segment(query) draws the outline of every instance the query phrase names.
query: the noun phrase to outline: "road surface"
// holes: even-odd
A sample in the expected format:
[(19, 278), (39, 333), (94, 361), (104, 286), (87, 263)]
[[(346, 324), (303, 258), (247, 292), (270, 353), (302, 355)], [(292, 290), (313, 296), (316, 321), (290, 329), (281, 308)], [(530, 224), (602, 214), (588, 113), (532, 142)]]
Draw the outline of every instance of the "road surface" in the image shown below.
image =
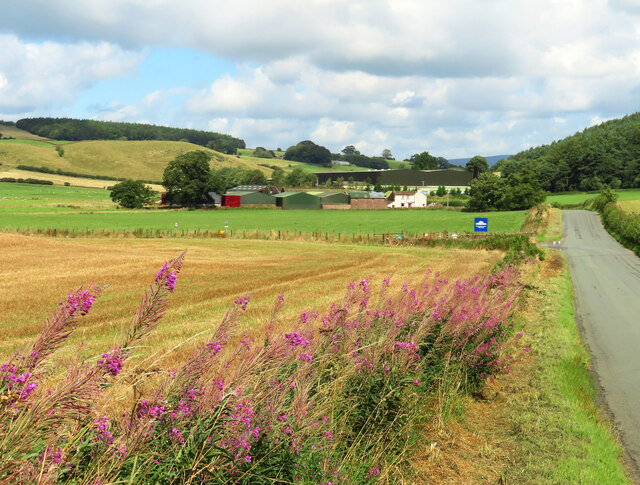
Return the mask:
[(622, 246), (605, 231), (597, 213), (586, 211), (563, 211), (564, 238), (562, 244), (569, 261), (575, 294), (576, 316), (583, 329), (583, 335), (593, 357), (594, 370), (603, 389), (606, 403), (621, 431), (624, 444), (637, 469), (640, 464), (640, 258)]

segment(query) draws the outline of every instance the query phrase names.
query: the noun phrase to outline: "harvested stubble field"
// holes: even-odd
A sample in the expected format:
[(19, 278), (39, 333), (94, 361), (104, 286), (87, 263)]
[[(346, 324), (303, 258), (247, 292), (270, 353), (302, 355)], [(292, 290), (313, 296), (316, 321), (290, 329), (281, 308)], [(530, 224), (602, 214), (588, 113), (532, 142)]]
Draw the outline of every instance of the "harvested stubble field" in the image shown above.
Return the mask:
[[(241, 325), (248, 330), (259, 328), (278, 294), (284, 295), (286, 307), (281, 316), (282, 321), (292, 321), (301, 311), (327, 308), (331, 302), (340, 300), (349, 282), (366, 277), (377, 283), (391, 274), (396, 285), (420, 279), (429, 267), (452, 279), (463, 278), (488, 271), (503, 255), (499, 252), (456, 250), (443, 251), (419, 248), (397, 248), (315, 244), (303, 242), (278, 242), (235, 240), (152, 240), (66, 239), (0, 234), (0, 244), (3, 248), (5, 276), (0, 283), (0, 338), (4, 344), (0, 352), (1, 359), (30, 342), (41, 331), (42, 321), (70, 291), (92, 282), (112, 284), (98, 300), (90, 316), (80, 320), (78, 329), (70, 340), (70, 344), (58, 357), (72, 355), (83, 340), (83, 354), (95, 356), (113, 344), (139, 304), (140, 296), (150, 283), (163, 261), (177, 256), (187, 248), (185, 265), (168, 311), (158, 332), (151, 335), (140, 354), (160, 356), (195, 335), (204, 332), (196, 343), (201, 344), (237, 297), (251, 293), (251, 302)], [(193, 345), (187, 344), (163, 359), (163, 366), (172, 368)]]

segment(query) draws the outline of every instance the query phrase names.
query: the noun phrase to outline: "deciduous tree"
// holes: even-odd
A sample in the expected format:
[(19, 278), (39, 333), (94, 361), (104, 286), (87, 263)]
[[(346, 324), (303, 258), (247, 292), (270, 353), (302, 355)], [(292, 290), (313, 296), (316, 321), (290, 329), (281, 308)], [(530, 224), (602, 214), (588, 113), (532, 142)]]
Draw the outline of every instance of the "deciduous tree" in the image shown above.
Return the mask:
[(166, 167), (163, 174), (163, 185), (167, 191), (167, 198), (173, 203), (188, 206), (193, 206), (202, 203), (206, 200), (206, 194), (210, 187), (210, 171), (209, 162), (211, 154), (202, 150), (198, 150), (179, 155), (172, 161)]
[(110, 196), (113, 201), (125, 208), (141, 208), (152, 201), (156, 195), (156, 193), (141, 181), (137, 180), (128, 179), (113, 186)]

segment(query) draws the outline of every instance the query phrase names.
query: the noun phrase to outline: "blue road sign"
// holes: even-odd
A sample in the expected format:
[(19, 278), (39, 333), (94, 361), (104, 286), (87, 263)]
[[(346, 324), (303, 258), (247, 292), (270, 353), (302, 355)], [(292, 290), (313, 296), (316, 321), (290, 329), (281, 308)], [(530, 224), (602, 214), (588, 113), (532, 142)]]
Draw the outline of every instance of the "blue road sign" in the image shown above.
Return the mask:
[(488, 232), (488, 218), (475, 218), (475, 222), (474, 227), (475, 232)]

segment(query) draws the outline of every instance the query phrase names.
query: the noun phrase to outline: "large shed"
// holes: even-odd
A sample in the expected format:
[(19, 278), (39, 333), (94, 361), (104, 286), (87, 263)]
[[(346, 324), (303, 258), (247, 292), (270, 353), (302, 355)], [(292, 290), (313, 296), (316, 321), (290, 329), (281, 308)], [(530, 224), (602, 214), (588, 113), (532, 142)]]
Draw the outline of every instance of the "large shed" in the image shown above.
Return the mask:
[(310, 194), (302, 192), (286, 192), (275, 195), (276, 206), (283, 209), (322, 209), (322, 203), (320, 197)]
[(268, 193), (252, 191), (228, 191), (223, 198), (223, 205), (229, 207), (234, 207), (258, 205), (275, 205), (276, 198)]
[(322, 209), (350, 209), (350, 199), (349, 195), (345, 192), (326, 191), (328, 192), (323, 192), (313, 193), (311, 194), (316, 195), (321, 199)]
[(343, 172), (317, 173), (318, 184), (325, 184), (328, 180), (335, 182), (339, 177), (343, 178), (347, 176), (358, 182), (370, 184), (391, 185), (404, 185), (414, 187), (430, 187), (443, 185), (449, 187), (464, 187), (469, 185), (472, 179), (472, 173), (461, 168), (459, 169), (431, 170), (426, 171), (405, 169), (388, 170)]
[(350, 203), (352, 209), (387, 209), (387, 202), (383, 193), (379, 192), (359, 191), (354, 191), (350, 193)]

